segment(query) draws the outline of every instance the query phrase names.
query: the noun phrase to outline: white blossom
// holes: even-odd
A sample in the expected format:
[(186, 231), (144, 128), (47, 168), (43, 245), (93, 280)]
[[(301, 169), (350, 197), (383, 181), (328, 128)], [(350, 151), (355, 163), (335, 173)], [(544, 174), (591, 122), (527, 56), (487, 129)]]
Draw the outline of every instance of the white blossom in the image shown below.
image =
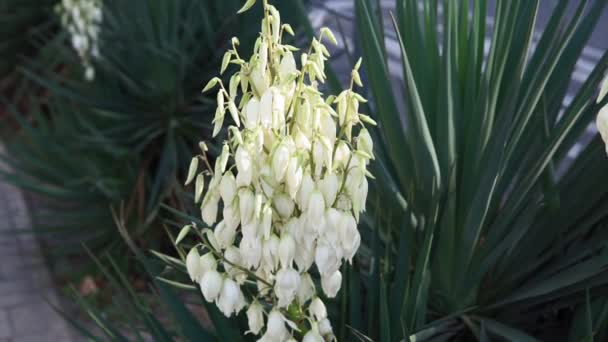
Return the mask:
[(263, 317), (264, 311), (262, 305), (256, 301), (250, 305), (246, 313), (248, 320), (249, 331), (255, 335), (258, 335), (262, 329), (264, 325), (264, 315)]

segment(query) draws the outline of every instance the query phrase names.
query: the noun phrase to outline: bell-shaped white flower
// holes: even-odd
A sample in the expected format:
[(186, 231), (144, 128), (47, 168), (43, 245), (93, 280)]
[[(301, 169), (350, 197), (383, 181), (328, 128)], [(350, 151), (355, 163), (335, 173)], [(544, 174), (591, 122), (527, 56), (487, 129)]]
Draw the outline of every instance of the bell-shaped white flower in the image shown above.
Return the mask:
[(325, 318), (327, 317), (327, 312), (326, 307), (320, 298), (316, 297), (318, 298), (313, 299), (309, 306), (309, 312), (311, 316), (315, 318), (316, 321), (320, 321)]
[(260, 237), (243, 237), (240, 243), (239, 248), (241, 257), (241, 261), (243, 266), (249, 269), (254, 268), (258, 268), (262, 257), (262, 242)]
[(272, 271), (276, 270), (278, 266), (279, 262), (279, 248), (280, 240), (277, 236), (273, 234), (268, 239), (263, 242), (263, 256), (264, 264)]
[(237, 150), (235, 154), (235, 160), (238, 172), (236, 181), (238, 187), (245, 186), (249, 186), (251, 183), (253, 175), (253, 165), (250, 153), (241, 145)]
[(201, 275), (200, 270), (200, 257), (198, 251), (196, 247), (194, 247), (188, 252), (186, 259), (186, 265), (187, 271), (192, 281), (198, 281)]
[(335, 248), (326, 242), (320, 241), (317, 246), (315, 254), (315, 263), (320, 272), (322, 276), (328, 276), (332, 274), (339, 269), (340, 265), (340, 261), (339, 257), (336, 252)]
[(224, 206), (223, 213), (224, 218), (223, 222), (226, 227), (231, 230), (236, 229), (240, 223), (241, 219), (238, 200), (234, 201), (232, 205)]
[(301, 211), (307, 211), (310, 197), (314, 189), (315, 185), (310, 173), (306, 172), (303, 175), (301, 185), (299, 190), (296, 196), (296, 201)]
[(201, 215), (203, 220), (207, 225), (211, 226), (216, 222), (219, 203), (219, 197), (211, 193), (208, 193), (201, 207)]
[(260, 101), (260, 123), (263, 128), (270, 128), (272, 124), (272, 109), (273, 93), (272, 89), (266, 89), (263, 94)]
[(227, 248), (229, 246), (233, 245), (236, 235), (236, 226), (228, 226), (222, 221), (217, 224), (214, 230), (214, 235), (219, 246), (223, 249)]
[(333, 162), (334, 168), (341, 168), (345, 169), (346, 168), (350, 158), (351, 154), (350, 148), (348, 146), (344, 141), (339, 141), (336, 146), (336, 149), (334, 154), (334, 158)]
[(298, 161), (297, 157), (292, 157), (289, 163), (287, 170), (286, 181), (289, 194), (292, 199), (295, 199), (303, 178), (303, 170)]
[(279, 66), (279, 74), (282, 79), (287, 79), (288, 77), (296, 72), (296, 63), (293, 55), (291, 51), (287, 51), (283, 57)]
[(268, 341), (282, 341), (287, 338), (288, 333), (287, 329), (285, 325), (285, 317), (277, 310), (272, 310), (268, 316), (267, 329), (266, 333), (269, 337), (274, 339)]
[(315, 286), (313, 281), (311, 277), (308, 273), (302, 273), (301, 276), (300, 286), (298, 290), (297, 296), (300, 303), (303, 304), (313, 297), (315, 293)]
[(305, 234), (305, 239), (303, 243), (299, 245), (295, 252), (294, 260), (299, 271), (304, 272), (308, 270), (312, 265), (314, 261), (315, 255), (313, 251), (313, 247), (312, 245), (314, 241), (310, 236), (312, 234)]
[(319, 188), (322, 193), (324, 197), (325, 202), (327, 206), (331, 206), (334, 202), (338, 193), (340, 185), (338, 177), (335, 173), (330, 173), (325, 176), (319, 183)]
[(244, 112), (245, 120), (245, 127), (249, 129), (253, 129), (253, 128), (257, 127), (260, 121), (260, 102), (256, 98), (252, 98), (248, 102)]
[(217, 266), (217, 262), (212, 252), (209, 252), (200, 257), (199, 262), (199, 271), (200, 279), (207, 272), (212, 270), (216, 270)]
[(226, 205), (230, 206), (234, 199), (237, 191), (236, 179), (232, 173), (233, 172), (227, 171), (222, 177), (219, 188), (220, 188), (220, 194), (225, 206)]
[(291, 268), (282, 268), (277, 272), (274, 290), (277, 296), (278, 300), (277, 306), (280, 308), (288, 306), (295, 298), (299, 288), (300, 284), (300, 276), (298, 272)]
[(288, 233), (284, 233), (281, 238), (279, 244), (279, 258), (281, 266), (285, 268), (290, 268), (293, 262), (296, 248), (296, 244), (294, 238)]
[(312, 155), (315, 169), (314, 170), (314, 174), (318, 176), (319, 175), (320, 175), (322, 169), (325, 164), (326, 158), (326, 151), (324, 146), (320, 139), (316, 139), (313, 143), (312, 148)]
[(308, 216), (312, 220), (321, 218), (325, 212), (325, 207), (326, 203), (323, 194), (317, 190), (313, 190), (309, 197), (308, 204), (307, 208)]
[(297, 150), (302, 151), (309, 151), (311, 148), (311, 143), (308, 137), (299, 129), (295, 132), (295, 136), (294, 140)]
[(253, 193), (250, 189), (246, 188), (241, 188), (238, 192), (239, 199), (240, 217), (241, 223), (244, 224), (250, 223), (254, 215), (255, 205), (255, 197)]
[(276, 209), (279, 215), (283, 218), (290, 218), (295, 208), (295, 204), (289, 195), (281, 192), (274, 195), (273, 202)]
[(246, 305), (245, 301), (244, 296), (240, 288), (236, 282), (230, 278), (226, 278), (223, 283), (222, 287), (217, 303), (219, 309), (226, 317), (230, 317), (234, 314), (238, 314), (238, 312)]
[(333, 330), (330, 322), (328, 318), (327, 318), (320, 320), (318, 324), (319, 332), (323, 337), (333, 334)]
[(224, 265), (224, 267), (228, 273), (232, 270), (233, 265), (240, 265), (242, 260), (241, 254), (239, 249), (235, 246), (230, 246), (225, 250), (224, 255), (225, 260)]
[(342, 276), (340, 271), (336, 271), (332, 274), (327, 276), (321, 276), (321, 282), (324, 293), (330, 298), (334, 298), (338, 292), (341, 286), (342, 282)]
[(261, 331), (264, 325), (264, 310), (262, 306), (259, 302), (255, 301), (249, 307), (246, 313), (248, 320), (249, 332), (253, 333), (254, 335), (258, 335)]
[(210, 270), (204, 274), (201, 278), (200, 283), (201, 290), (204, 297), (207, 302), (211, 302), (215, 301), (218, 297), (222, 288), (223, 280), (220, 274), (215, 270)]
[(319, 332), (313, 329), (312, 329), (308, 331), (303, 338), (302, 342), (324, 342), (324, 341), (323, 337), (319, 334)]
[(272, 168), (273, 172), (276, 182), (282, 182), (285, 177), (290, 159), (290, 154), (289, 147), (285, 143), (281, 143), (274, 152), (272, 160)]

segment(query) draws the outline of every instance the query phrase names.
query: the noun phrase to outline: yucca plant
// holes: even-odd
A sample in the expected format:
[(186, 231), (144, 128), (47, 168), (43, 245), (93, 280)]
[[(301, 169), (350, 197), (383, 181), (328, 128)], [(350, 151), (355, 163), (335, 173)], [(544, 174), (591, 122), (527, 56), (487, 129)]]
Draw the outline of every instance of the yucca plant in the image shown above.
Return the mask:
[[(596, 137), (572, 161), (566, 157), (606, 100), (595, 104), (596, 91), (608, 64), (606, 53), (571, 101), (562, 109), (574, 67), (607, 2), (603, 1), (579, 1), (570, 16), (571, 1), (558, 1), (537, 43), (534, 36), (540, 1), (497, 1), (493, 29), (487, 28), (488, 1), (444, 1), (397, 1), (393, 24), (401, 50), (403, 90), (391, 87), (383, 19), (375, 1), (356, 0), (357, 27), (372, 97), (371, 111), (379, 123), (376, 180), (369, 207), (369, 254), (361, 253), (359, 267), (354, 268), (348, 281), (350, 292), (342, 301), (341, 321), (375, 340), (396, 341), (416, 335), (416, 340), (490, 340), (498, 336), (513, 341), (532, 340), (556, 329), (556, 315), (567, 315), (579, 305), (589, 310), (587, 318), (575, 320), (573, 338), (593, 339), (600, 326), (597, 314), (605, 306), (603, 290), (608, 281), (604, 202), (608, 189), (596, 180), (608, 169), (602, 144)], [(485, 42), (486, 32), (492, 32), (489, 44)], [(484, 58), (484, 48), (489, 48), (489, 55)]]

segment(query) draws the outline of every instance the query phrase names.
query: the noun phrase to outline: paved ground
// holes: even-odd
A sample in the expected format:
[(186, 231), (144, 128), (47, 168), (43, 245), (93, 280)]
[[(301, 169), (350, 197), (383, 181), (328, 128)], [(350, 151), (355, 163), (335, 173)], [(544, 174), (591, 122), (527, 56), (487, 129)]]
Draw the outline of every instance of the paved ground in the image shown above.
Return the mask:
[(22, 194), (15, 188), (6, 184), (0, 183), (0, 342), (8, 342), (73, 341), (66, 322), (53, 310), (49, 303), (58, 305), (58, 298), (36, 239), (31, 235), (22, 233), (26, 228), (31, 226), (28, 211)]

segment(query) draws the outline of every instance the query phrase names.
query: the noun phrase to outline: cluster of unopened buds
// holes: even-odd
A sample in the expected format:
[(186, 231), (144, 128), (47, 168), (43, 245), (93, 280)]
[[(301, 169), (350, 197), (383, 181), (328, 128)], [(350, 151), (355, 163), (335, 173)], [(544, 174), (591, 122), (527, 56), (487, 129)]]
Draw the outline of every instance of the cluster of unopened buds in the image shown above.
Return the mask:
[[(228, 318), (246, 308), (250, 333), (260, 336), (260, 341), (329, 341), (335, 339), (325, 306), (317, 291), (313, 278), (320, 278), (320, 285), (326, 297), (334, 298), (342, 285), (341, 267), (344, 261), (351, 262), (360, 245), (361, 239), (357, 227), (360, 213), (364, 211), (368, 191), (367, 166), (373, 156), (373, 142), (364, 124), (376, 125), (372, 119), (359, 113), (359, 104), (366, 100), (352, 90), (355, 84), (362, 86), (359, 74), (360, 61), (355, 65), (349, 89), (336, 96), (324, 98), (317, 85), (325, 81), (324, 64), (330, 54), (322, 42), (324, 38), (335, 44), (336, 40), (329, 29), (322, 29), (319, 38), (314, 38), (308, 52), (300, 55), (301, 65), (299, 71), (293, 54), (299, 49), (282, 43), (283, 34), (294, 34), (289, 24), (281, 24), (279, 12), (264, 1), (264, 17), (260, 36), (256, 42), (253, 55), (247, 63), (237, 53), (238, 39), (232, 38), (232, 48), (225, 55), (221, 68), (221, 74), (232, 64), (240, 68), (230, 79), (228, 87), (218, 78), (211, 79), (203, 91), (218, 88), (213, 137), (219, 133), (227, 115), (233, 122), (228, 128), (228, 137), (213, 168), (206, 155), (207, 147), (201, 142), (202, 154), (193, 158), (186, 183), (195, 182), (195, 202), (201, 202), (202, 221), (214, 229), (199, 229), (194, 224), (184, 227), (177, 238), (177, 244), (190, 232), (196, 231), (199, 241), (186, 256), (186, 268), (192, 280), (199, 284), (205, 300), (215, 303)], [(245, 296), (242, 287), (251, 287), (251, 297)], [(205, 192), (206, 177), (211, 178)], [(222, 219), (217, 218), (221, 209)]]
[[(608, 105), (604, 105), (600, 110), (597, 117), (596, 124), (598, 130), (602, 138), (606, 145), (606, 151), (608, 155)], [(604, 80), (597, 99), (597, 103), (600, 103), (605, 97), (608, 93), (608, 74)]]
[(61, 19), (61, 24), (70, 34), (72, 46), (79, 56), (85, 70), (85, 79), (90, 81), (94, 79), (95, 75), (95, 71), (91, 60), (99, 56), (98, 38), (103, 16), (101, 0), (63, 0), (56, 5), (56, 10)]

